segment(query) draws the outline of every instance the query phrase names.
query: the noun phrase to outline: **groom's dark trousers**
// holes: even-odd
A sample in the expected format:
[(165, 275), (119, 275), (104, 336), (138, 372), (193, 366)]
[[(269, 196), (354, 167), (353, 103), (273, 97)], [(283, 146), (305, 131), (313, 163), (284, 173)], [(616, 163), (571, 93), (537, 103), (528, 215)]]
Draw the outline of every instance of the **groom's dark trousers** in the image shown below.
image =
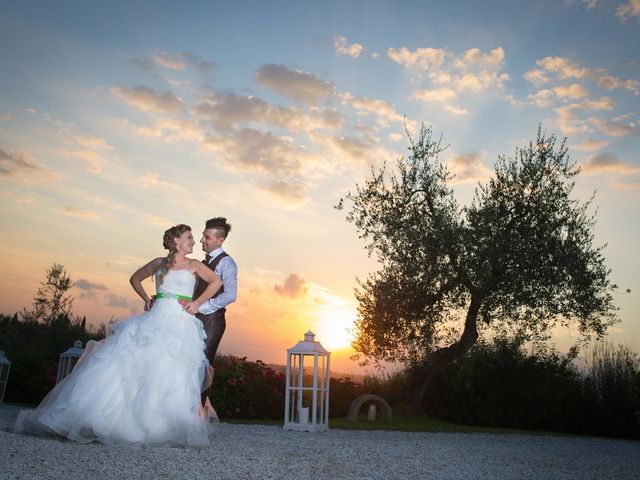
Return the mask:
[[(225, 313), (227, 309), (223, 308), (207, 315), (199, 313), (195, 316), (202, 321), (206, 335), (204, 352), (208, 360), (210, 365), (212, 365), (220, 342), (226, 328)], [(198, 298), (207, 287), (207, 283), (199, 278), (194, 291), (193, 298)], [(214, 271), (221, 259), (228, 255), (225, 251), (217, 256), (210, 263), (202, 262)], [(210, 388), (208, 388), (202, 392), (201, 397), (202, 404), (204, 405), (208, 396)], [(222, 285), (212, 298), (218, 297), (224, 290), (224, 285)]]

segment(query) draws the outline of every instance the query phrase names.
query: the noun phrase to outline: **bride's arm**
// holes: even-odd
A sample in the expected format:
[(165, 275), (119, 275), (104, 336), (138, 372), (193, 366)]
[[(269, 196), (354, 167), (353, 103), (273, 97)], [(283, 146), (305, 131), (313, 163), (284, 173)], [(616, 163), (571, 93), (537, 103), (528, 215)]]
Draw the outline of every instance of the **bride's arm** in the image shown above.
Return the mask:
[(194, 314), (198, 313), (200, 305), (212, 297), (222, 284), (222, 282), (218, 276), (209, 268), (197, 260), (193, 260), (195, 268), (195, 272), (200, 278), (209, 283), (208, 287), (204, 291), (198, 298), (186, 305), (185, 310), (189, 313)]
[(141, 282), (155, 273), (162, 265), (164, 258), (159, 256), (158, 258), (154, 259), (140, 268), (135, 272), (133, 274), (130, 279), (130, 283), (137, 294), (142, 298), (145, 303), (145, 310), (148, 310), (150, 299), (143, 287)]

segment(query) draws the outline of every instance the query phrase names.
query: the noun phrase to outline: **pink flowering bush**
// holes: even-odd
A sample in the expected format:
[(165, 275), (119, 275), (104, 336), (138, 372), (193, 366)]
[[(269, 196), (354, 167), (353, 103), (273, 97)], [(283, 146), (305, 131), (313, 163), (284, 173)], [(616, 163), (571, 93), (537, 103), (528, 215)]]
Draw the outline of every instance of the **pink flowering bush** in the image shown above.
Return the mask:
[(241, 358), (229, 355), (215, 357), (214, 365), (215, 372), (214, 376), (213, 387), (210, 393), (210, 399), (220, 418), (225, 419), (280, 419), (284, 417), (285, 375), (277, 372), (260, 360), (253, 362), (247, 361), (246, 357)]

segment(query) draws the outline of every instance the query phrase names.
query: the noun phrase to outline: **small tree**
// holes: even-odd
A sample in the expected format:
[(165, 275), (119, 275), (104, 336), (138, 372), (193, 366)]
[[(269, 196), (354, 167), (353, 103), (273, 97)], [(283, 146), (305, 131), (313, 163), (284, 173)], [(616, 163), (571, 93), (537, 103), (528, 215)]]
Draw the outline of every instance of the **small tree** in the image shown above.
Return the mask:
[(34, 299), (32, 311), (25, 309), (20, 313), (24, 320), (31, 321), (41, 321), (49, 324), (57, 319), (61, 317), (71, 320), (73, 299), (67, 292), (75, 285), (62, 265), (55, 263), (46, 271), (46, 278), (41, 284)]
[[(382, 268), (360, 283), (355, 293), (359, 304), (354, 347), (368, 361), (401, 361), (412, 367), (413, 379), (409, 399), (410, 405), (419, 409), (428, 382), (443, 366), (465, 354), (478, 338), (480, 326), (512, 327), (521, 341), (546, 338), (551, 327), (576, 323), (583, 337), (603, 336), (608, 326), (617, 321), (609, 275), (600, 248), (593, 247), (594, 217), (586, 213), (592, 200), (582, 203), (570, 197), (579, 168), (568, 159), (565, 141), (557, 148), (555, 136), (545, 136), (539, 127), (536, 141), (516, 150), (513, 158), (500, 157), (496, 163), (494, 176), (487, 184), (479, 186), (472, 204), (466, 208), (458, 207), (449, 184), (453, 177), (440, 160), (441, 142), (432, 140), (431, 131), (423, 126), (416, 142), (410, 137), (410, 157), (397, 162), (396, 171), (388, 175), (386, 166), (372, 172), (370, 179), (345, 197), (352, 203), (346, 219), (354, 223), (370, 254), (375, 254)], [(462, 314), (464, 319), (463, 331), (453, 340), (447, 326)], [(342, 210), (345, 198), (336, 207)]]

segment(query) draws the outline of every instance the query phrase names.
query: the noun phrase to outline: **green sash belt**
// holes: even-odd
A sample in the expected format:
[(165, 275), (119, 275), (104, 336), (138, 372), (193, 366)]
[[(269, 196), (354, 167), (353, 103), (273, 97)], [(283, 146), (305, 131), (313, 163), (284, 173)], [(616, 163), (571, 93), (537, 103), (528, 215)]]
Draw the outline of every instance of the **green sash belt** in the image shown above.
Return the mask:
[(173, 298), (178, 300), (182, 299), (183, 300), (193, 301), (192, 297), (188, 296), (170, 293), (166, 293), (160, 292), (156, 294), (156, 298)]

